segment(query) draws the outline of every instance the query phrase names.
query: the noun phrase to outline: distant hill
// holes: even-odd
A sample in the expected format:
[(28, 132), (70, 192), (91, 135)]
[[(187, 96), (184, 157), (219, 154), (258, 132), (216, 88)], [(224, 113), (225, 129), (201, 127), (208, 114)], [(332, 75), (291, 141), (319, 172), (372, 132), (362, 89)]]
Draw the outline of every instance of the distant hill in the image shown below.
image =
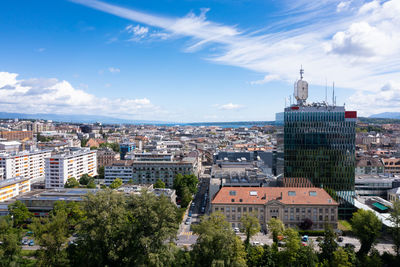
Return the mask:
[(91, 115), (87, 115), (49, 114), (45, 114), (37, 113), (39, 114), (34, 114), (14, 113), (0, 112), (0, 119), (16, 119), (14, 118), (23, 119), (35, 119), (50, 120), (58, 122), (83, 123), (92, 123), (99, 122), (107, 124), (156, 124), (167, 123), (165, 122), (158, 121), (136, 120), (132, 120), (116, 118), (105, 116)]
[(400, 119), (400, 112), (383, 112), (385, 113), (374, 114), (368, 117), (371, 118), (377, 118), (394, 119)]

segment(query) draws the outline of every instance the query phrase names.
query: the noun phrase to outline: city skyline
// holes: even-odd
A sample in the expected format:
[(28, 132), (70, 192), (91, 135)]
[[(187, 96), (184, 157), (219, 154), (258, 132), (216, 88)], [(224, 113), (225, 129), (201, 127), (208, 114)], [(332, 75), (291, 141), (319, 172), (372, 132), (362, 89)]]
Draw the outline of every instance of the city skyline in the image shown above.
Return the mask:
[(117, 1), (74, 0), (70, 1), (9, 1), (1, 5), (0, 32), (5, 42), (0, 42), (0, 112), (100, 115), (135, 120), (151, 120), (177, 122), (238, 121), (273, 120), (276, 112), (283, 112), (285, 98), (293, 94), (293, 82), (299, 77), (298, 73), (301, 63), (305, 70), (305, 79), (310, 83), (310, 101), (325, 100), (325, 85), (328, 84), (328, 94), (334, 81), (338, 105), (345, 103), (347, 108), (358, 111), (360, 116), (389, 111), (400, 111), (400, 82), (399, 78), (400, 22), (396, 16), (400, 11), (400, 3), (395, 1), (295, 1), (251, 1)]

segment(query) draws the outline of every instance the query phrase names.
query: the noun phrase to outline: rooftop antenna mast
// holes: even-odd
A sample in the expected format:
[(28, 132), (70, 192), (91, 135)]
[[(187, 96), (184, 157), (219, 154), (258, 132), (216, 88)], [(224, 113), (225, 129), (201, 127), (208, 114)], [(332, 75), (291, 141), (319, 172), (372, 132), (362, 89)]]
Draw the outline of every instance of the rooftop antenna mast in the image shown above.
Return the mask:
[(335, 106), (335, 86), (333, 81), (333, 85), (332, 98), (332, 105)]
[(301, 64), (300, 75), (301, 81), (303, 78), (304, 71)]

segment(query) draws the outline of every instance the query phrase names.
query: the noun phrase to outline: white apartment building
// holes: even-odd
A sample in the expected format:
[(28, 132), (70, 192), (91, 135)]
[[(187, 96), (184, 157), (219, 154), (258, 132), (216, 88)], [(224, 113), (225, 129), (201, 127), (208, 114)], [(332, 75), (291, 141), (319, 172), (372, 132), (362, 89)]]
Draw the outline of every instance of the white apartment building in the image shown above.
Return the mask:
[(67, 182), (68, 178), (74, 177), (78, 180), (84, 174), (88, 174), (89, 176), (93, 176), (97, 175), (97, 162), (96, 151), (84, 148), (85, 149), (70, 149), (70, 150), (60, 154), (54, 155), (51, 157), (46, 159), (45, 168), (46, 175), (45, 184), (45, 188), (63, 188), (65, 183)]
[(26, 178), (31, 179), (31, 183), (37, 181), (44, 180), (45, 176), (45, 159), (51, 156), (51, 151), (24, 151), (17, 153), (0, 153), (0, 168), (4, 169), (3, 180), (21, 176)]
[(0, 184), (0, 202), (2, 202), (6, 201), (23, 193), (29, 192), (30, 190), (30, 180), (29, 178), (19, 177), (14, 177), (16, 178), (9, 179), (5, 181), (1, 181)]
[(178, 174), (186, 175), (187, 174), (197, 174), (197, 166), (195, 160), (192, 158), (186, 158), (181, 161), (142, 161), (122, 160), (113, 162), (110, 166), (105, 166), (105, 184), (109, 185), (117, 178), (121, 178), (124, 184), (132, 180), (136, 184), (154, 184), (159, 179), (165, 183), (167, 187), (172, 187), (174, 178)]

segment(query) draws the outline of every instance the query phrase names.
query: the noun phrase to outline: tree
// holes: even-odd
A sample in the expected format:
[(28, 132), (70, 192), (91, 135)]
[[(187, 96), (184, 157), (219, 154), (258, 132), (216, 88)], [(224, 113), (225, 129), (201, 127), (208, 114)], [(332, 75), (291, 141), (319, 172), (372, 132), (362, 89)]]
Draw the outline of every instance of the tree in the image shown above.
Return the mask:
[(392, 223), (392, 228), (391, 228), (393, 243), (394, 241), (394, 245), (393, 247), (396, 253), (397, 257), (399, 257), (400, 255), (400, 201), (396, 200), (393, 204), (393, 209), (391, 213), (389, 219)]
[(174, 250), (169, 243), (175, 239), (179, 224), (176, 213), (177, 209), (167, 197), (163, 195), (159, 197), (145, 190), (139, 195), (133, 195), (127, 198), (127, 209), (129, 213), (129, 217), (127, 234), (128, 246), (125, 252), (128, 264), (128, 266), (157, 266), (168, 265), (173, 258)]
[(65, 214), (67, 215), (67, 219), (68, 229), (71, 234), (75, 232), (76, 228), (81, 221), (85, 219), (85, 215), (83, 209), (82, 211), (81, 203), (72, 201), (73, 202), (57, 201), (54, 204), (53, 209), (50, 213), (51, 216), (56, 216), (59, 214)]
[(245, 233), (246, 237), (245, 244), (246, 248), (248, 247), (250, 242), (250, 238), (260, 231), (261, 228), (259, 222), (258, 218), (254, 215), (246, 213), (246, 214), (243, 215), (240, 220), (241, 222), (241, 232)]
[(180, 203), (182, 208), (186, 208), (189, 204), (191, 200), (192, 202), (192, 196), (188, 188), (187, 187), (183, 187), (181, 198), (181, 203)]
[(325, 259), (329, 262), (332, 260), (333, 254), (337, 249), (338, 248), (338, 244), (336, 242), (336, 237), (334, 232), (333, 231), (332, 226), (326, 223), (324, 227), (324, 236), (322, 242), (318, 243), (321, 250), (321, 254), (320, 255), (321, 259)]
[(87, 188), (91, 189), (95, 189), (96, 187), (96, 185), (93, 179), (92, 180), (91, 179), (87, 185)]
[(286, 265), (290, 266), (294, 266), (297, 259), (297, 255), (300, 248), (301, 241), (300, 238), (299, 233), (295, 230), (291, 228), (287, 228), (284, 232), (285, 240), (285, 247), (283, 251), (281, 252), (282, 262)]
[(0, 245), (0, 266), (16, 266), (19, 260), (21, 252), (20, 239), (21, 241), (21, 232), (19, 229), (13, 228), (13, 223), (10, 216), (2, 216), (0, 219), (0, 240), (2, 241)]
[(245, 255), (246, 255), (243, 244), (233, 231), (230, 225), (226, 220), (225, 216), (219, 212), (215, 212), (208, 216), (204, 216), (200, 224), (193, 226), (194, 232), (199, 235), (198, 239), (192, 250), (195, 266), (246, 266)]
[(160, 179), (158, 179), (154, 185), (154, 188), (165, 188), (165, 183)]
[(65, 182), (64, 188), (78, 188), (79, 186), (79, 182), (75, 179), (77, 178), (72, 177), (70, 179), (69, 177), (66, 183)]
[(81, 140), (81, 147), (86, 147), (88, 140), (89, 139), (84, 138), (82, 139)]
[(48, 218), (35, 218), (33, 222), (30, 227), (35, 234), (35, 239), (38, 244), (40, 248), (37, 254), (39, 266), (64, 266), (68, 264), (67, 254), (63, 247), (67, 240), (69, 236), (68, 227), (68, 215), (60, 210), (60, 211), (55, 214), (51, 214)]
[(83, 174), (79, 180), (79, 184), (83, 185), (87, 185), (91, 180), (95, 180), (92, 177), (87, 174)]
[(128, 215), (126, 207), (126, 198), (124, 195), (109, 189), (105, 189), (95, 194), (91, 193), (87, 195), (82, 204), (82, 209), (84, 213), (85, 219), (80, 222), (78, 229), (78, 236), (76, 240), (76, 245), (72, 245), (68, 247), (68, 254), (72, 266), (121, 266), (123, 262), (121, 252), (124, 251), (127, 245), (127, 235), (125, 230), (128, 222)]
[(122, 179), (118, 178), (116, 178), (110, 185), (109, 187), (112, 189), (116, 189), (123, 185)]
[(24, 203), (20, 202), (22, 201), (17, 200), (12, 204), (8, 206), (8, 210), (13, 222), (13, 226), (18, 228), (20, 227), (27, 221), (33, 217), (32, 213), (28, 210)]
[(335, 251), (333, 252), (331, 265), (333, 266), (342, 267), (349, 267), (353, 266), (353, 265), (349, 259), (349, 256), (347, 252), (341, 247), (340, 247)]
[(379, 237), (382, 226), (381, 222), (378, 218), (372, 211), (368, 211), (361, 209), (354, 213), (351, 220), (351, 224), (354, 235), (360, 240), (361, 247), (357, 254), (360, 256), (367, 255), (375, 241)]
[(247, 249), (247, 256), (246, 258), (247, 266), (252, 267), (261, 266), (265, 266), (262, 261), (263, 259), (264, 252), (264, 248), (261, 246), (249, 246)]
[(305, 246), (300, 246), (300, 247), (297, 253), (296, 264), (294, 265), (298, 266), (302, 266), (313, 267), (317, 265), (318, 261), (318, 257), (316, 253), (315, 254), (314, 246), (311, 240), (310, 241), (309, 245)]
[(311, 229), (312, 225), (313, 225), (313, 221), (310, 219), (309, 218), (305, 218), (299, 225), (300, 229), (304, 230), (308, 230)]
[(98, 169), (98, 179), (104, 179), (104, 166), (100, 166)]
[(285, 229), (283, 222), (280, 220), (275, 218), (271, 218), (268, 223), (268, 227), (272, 234), (274, 244), (278, 242), (278, 236), (283, 234), (283, 233)]

